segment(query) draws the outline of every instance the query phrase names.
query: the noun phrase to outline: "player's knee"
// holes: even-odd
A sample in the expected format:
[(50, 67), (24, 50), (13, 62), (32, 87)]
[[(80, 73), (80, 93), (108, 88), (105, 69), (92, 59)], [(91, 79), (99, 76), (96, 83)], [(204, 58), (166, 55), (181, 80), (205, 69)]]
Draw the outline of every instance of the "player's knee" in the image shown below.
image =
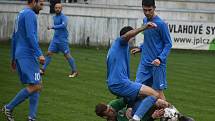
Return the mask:
[(37, 92), (41, 91), (42, 89), (42, 85), (40, 84), (36, 84), (38, 85), (29, 85), (27, 88), (30, 93)]
[(68, 52), (68, 54), (64, 54), (65, 58), (67, 59), (71, 58), (71, 56)]
[(42, 91), (43, 87), (40, 83), (37, 87), (36, 91)]
[(150, 87), (145, 85), (142, 85), (140, 92), (141, 95), (154, 96), (157, 100), (159, 97), (159, 93)]

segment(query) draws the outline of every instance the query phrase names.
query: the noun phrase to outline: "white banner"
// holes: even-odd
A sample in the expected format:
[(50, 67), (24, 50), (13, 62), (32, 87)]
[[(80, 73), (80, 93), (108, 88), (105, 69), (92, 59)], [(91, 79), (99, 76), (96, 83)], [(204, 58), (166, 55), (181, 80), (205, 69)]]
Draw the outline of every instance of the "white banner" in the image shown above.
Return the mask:
[(168, 23), (169, 29), (171, 36), (173, 44), (173, 48), (185, 49), (189, 49), (206, 50), (215, 50), (215, 24), (213, 23), (187, 22), (183, 22), (169, 21)]
[[(168, 24), (169, 29), (173, 45), (173, 48), (180, 49), (185, 49), (204, 50), (215, 50), (215, 23), (211, 23), (193, 22), (186, 22), (170, 21), (165, 22)], [(143, 41), (143, 34), (139, 34), (136, 38), (136, 45), (140, 45)], [(140, 18), (137, 23), (141, 23), (140, 25), (142, 24), (142, 20)]]

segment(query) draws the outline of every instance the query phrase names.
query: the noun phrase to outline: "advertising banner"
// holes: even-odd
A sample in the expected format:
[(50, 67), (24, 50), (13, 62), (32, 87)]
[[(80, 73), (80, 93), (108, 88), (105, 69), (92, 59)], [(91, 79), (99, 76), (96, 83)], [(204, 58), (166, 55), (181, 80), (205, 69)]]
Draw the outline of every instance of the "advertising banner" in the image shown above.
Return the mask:
[[(196, 22), (192, 22), (180, 21), (182, 22), (176, 21), (166, 21), (166, 22), (168, 25), (172, 41), (173, 45), (173, 48), (178, 49), (184, 49), (203, 50), (215, 50), (215, 23), (210, 23)], [(136, 46), (139, 46), (142, 42), (143, 44), (143, 34), (144, 33), (140, 34), (136, 37)], [(139, 23), (140, 24), (136, 26), (141, 26), (142, 22), (143, 21), (139, 19), (137, 23)]]
[(173, 44), (173, 48), (184, 49), (189, 49), (206, 50), (215, 50), (215, 23), (207, 23), (189, 22), (183, 22), (169, 21), (168, 23), (169, 29), (171, 36)]

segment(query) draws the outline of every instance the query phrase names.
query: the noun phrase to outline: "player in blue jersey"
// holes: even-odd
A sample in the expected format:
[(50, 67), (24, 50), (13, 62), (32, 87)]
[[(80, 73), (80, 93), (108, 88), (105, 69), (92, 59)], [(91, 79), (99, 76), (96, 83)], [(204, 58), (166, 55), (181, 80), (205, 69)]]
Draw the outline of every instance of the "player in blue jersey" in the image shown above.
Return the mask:
[(36, 14), (39, 14), (39, 11), (43, 9), (44, 0), (28, 0), (28, 4), (27, 7), (20, 11), (16, 19), (15, 24), (14, 30), (12, 38), (12, 68), (17, 70), (20, 79), (23, 84), (27, 84), (27, 86), (18, 92), (16, 96), (7, 104), (2, 108), (2, 111), (8, 121), (14, 121), (14, 117), (12, 114), (12, 112), (16, 106), (23, 102), (28, 98), (29, 100), (29, 109), (30, 109), (28, 117), (28, 121), (35, 121), (39, 98), (39, 91), (40, 91), (42, 87), (41, 83), (41, 79), (39, 71), (40, 70), (39, 65), (39, 61), (42, 65), (44, 63), (45, 59), (39, 46), (38, 40), (37, 29), (37, 19)]
[[(139, 121), (142, 115), (143, 117), (144, 113), (146, 113), (149, 108), (155, 103), (158, 98), (160, 98), (158, 93), (153, 89), (145, 85), (139, 84), (141, 83), (134, 82), (129, 79), (130, 77), (129, 65), (130, 61), (129, 47), (128, 43), (130, 39), (134, 37), (139, 33), (145, 30), (146, 29), (154, 28), (157, 26), (153, 23), (149, 22), (142, 27), (141, 28), (133, 29), (132, 27), (128, 26), (125, 27), (121, 29), (120, 33), (120, 37), (119, 37), (114, 41), (109, 50), (107, 56), (107, 84), (110, 91), (112, 93), (118, 96), (123, 97), (130, 101), (134, 101), (138, 97), (142, 97), (148, 95), (147, 97), (143, 99), (140, 105), (137, 109), (138, 110), (134, 113), (133, 120), (135, 121)], [(141, 109), (145, 109), (144, 111)]]
[(159, 16), (155, 14), (155, 1), (153, 0), (142, 0), (142, 5), (143, 11), (146, 17), (143, 20), (144, 25), (148, 22), (152, 22), (156, 24), (157, 26), (156, 28), (150, 29), (144, 31), (144, 42), (139, 48), (135, 48), (130, 51), (134, 54), (140, 52), (141, 52), (141, 61), (140, 61), (136, 76), (136, 82), (138, 82), (149, 86), (156, 90), (165, 101), (165, 97), (163, 91), (163, 90), (167, 88), (166, 73), (166, 64), (169, 53), (172, 46), (172, 42), (170, 37), (170, 33), (167, 25)]
[(69, 64), (71, 68), (71, 74), (70, 72), (69, 77), (76, 77), (78, 74), (76, 67), (74, 58), (71, 56), (70, 51), (68, 40), (68, 33), (67, 29), (68, 19), (62, 12), (62, 5), (59, 3), (58, 2), (55, 6), (55, 8), (56, 16), (53, 17), (54, 23), (54, 25), (47, 28), (50, 30), (50, 29), (54, 29), (55, 30), (53, 39), (52, 40), (49, 46), (47, 54), (45, 63), (43, 67), (42, 67), (40, 71), (41, 75), (43, 75), (44, 74), (47, 67), (50, 62), (51, 62), (52, 56), (54, 53), (58, 53), (59, 51), (63, 53)]

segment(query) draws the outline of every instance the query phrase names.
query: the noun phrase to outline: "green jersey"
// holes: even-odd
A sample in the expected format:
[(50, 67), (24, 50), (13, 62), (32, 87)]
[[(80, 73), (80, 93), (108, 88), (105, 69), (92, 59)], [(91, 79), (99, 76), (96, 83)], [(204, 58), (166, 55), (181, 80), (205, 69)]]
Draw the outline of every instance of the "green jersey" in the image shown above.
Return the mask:
[[(117, 121), (129, 121), (129, 119), (127, 119), (126, 115), (126, 111), (127, 109), (126, 104), (121, 97), (120, 99), (116, 99), (109, 102), (108, 105), (112, 107), (112, 108), (116, 110), (117, 114)], [(151, 114), (153, 113), (154, 109), (150, 109), (146, 114), (141, 120), (142, 121), (153, 121), (151, 118)]]

